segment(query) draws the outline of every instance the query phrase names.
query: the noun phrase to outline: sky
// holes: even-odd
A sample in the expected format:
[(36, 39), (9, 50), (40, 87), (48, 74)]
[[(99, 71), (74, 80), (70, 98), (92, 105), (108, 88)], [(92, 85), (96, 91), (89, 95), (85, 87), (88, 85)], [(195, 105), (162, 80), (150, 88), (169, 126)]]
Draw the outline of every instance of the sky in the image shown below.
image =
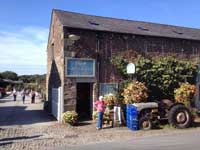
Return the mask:
[(134, 20), (145, 21), (166, 24), (190, 27), (196, 28), (200, 28), (200, 0), (1, 0), (0, 11), (0, 72), (7, 71), (5, 70), (13, 71), (20, 75), (29, 74), (42, 74), (46, 73), (46, 64), (47, 60), (46, 55), (46, 50), (52, 9), (60, 9), (68, 11), (76, 12), (94, 15), (111, 17)]

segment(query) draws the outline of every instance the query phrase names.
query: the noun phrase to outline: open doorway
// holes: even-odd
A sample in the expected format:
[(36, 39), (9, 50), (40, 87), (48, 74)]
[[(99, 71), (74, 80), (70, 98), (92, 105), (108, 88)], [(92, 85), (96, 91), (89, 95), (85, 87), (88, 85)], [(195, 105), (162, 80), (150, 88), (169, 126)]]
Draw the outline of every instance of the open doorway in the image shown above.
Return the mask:
[(91, 89), (92, 84), (90, 83), (77, 83), (77, 97), (76, 110), (77, 114), (78, 112), (79, 120), (84, 120), (91, 119), (92, 117), (91, 111), (92, 109), (92, 87)]

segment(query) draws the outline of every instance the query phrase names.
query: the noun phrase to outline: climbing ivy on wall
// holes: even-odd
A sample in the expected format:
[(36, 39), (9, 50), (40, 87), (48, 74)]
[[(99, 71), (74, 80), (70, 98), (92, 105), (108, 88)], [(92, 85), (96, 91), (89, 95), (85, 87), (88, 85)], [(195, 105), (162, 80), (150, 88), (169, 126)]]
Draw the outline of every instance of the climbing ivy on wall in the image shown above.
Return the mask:
[[(195, 83), (197, 71), (197, 64), (194, 63), (189, 61), (184, 60), (180, 60), (176, 58), (171, 56), (161, 57), (146, 58), (142, 56), (138, 55), (137, 57), (131, 59), (132, 62), (134, 62), (136, 66), (136, 72), (137, 80), (146, 84), (144, 85), (148, 88), (149, 92), (149, 100), (153, 101), (155, 100), (159, 100), (165, 98), (174, 99), (174, 89), (178, 88), (181, 83), (186, 82), (193, 84)], [(112, 62), (113, 64), (118, 70), (121, 74), (124, 80), (130, 79), (127, 73), (126, 72), (126, 65), (131, 61), (126, 59), (121, 57), (121, 56), (122, 55), (118, 54), (112, 58)]]

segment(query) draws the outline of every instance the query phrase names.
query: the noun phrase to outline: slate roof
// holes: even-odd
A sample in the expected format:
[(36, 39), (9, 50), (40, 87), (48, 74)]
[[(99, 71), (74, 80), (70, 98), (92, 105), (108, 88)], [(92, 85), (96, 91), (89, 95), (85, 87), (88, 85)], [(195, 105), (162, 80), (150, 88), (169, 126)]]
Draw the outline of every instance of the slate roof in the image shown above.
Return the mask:
[(199, 29), (184, 27), (169, 25), (160, 24), (147, 22), (137, 21), (128, 20), (105, 17), (96, 16), (83, 14), (71, 12), (60, 10), (53, 10), (53, 13), (55, 13), (63, 25), (63, 26), (82, 29), (86, 29), (100, 31), (104, 31), (121, 33), (125, 33), (139, 35), (143, 35), (161, 37), (177, 38), (184, 39), (196, 40), (200, 40), (200, 29)]

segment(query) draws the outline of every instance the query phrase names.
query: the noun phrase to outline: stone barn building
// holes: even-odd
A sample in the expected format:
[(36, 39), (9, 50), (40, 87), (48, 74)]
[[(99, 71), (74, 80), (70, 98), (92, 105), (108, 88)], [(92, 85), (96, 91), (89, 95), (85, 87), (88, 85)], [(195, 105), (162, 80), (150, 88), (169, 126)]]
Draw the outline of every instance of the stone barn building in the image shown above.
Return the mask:
[(107, 93), (112, 92), (118, 87), (118, 83), (121, 79), (121, 77), (112, 65), (110, 61), (114, 53), (127, 50), (133, 50), (148, 55), (153, 54), (158, 54), (173, 53), (183, 55), (199, 57), (200, 48), (200, 29), (195, 29), (191, 28), (168, 25), (145, 22), (120, 19), (88, 15), (58, 10), (53, 10), (52, 15), (48, 42), (47, 51), (47, 97), (49, 102), (50, 110), (55, 117), (60, 120), (62, 112), (71, 110), (75, 110), (81, 116), (91, 117), (93, 107), (93, 103), (99, 95), (103, 95)]

